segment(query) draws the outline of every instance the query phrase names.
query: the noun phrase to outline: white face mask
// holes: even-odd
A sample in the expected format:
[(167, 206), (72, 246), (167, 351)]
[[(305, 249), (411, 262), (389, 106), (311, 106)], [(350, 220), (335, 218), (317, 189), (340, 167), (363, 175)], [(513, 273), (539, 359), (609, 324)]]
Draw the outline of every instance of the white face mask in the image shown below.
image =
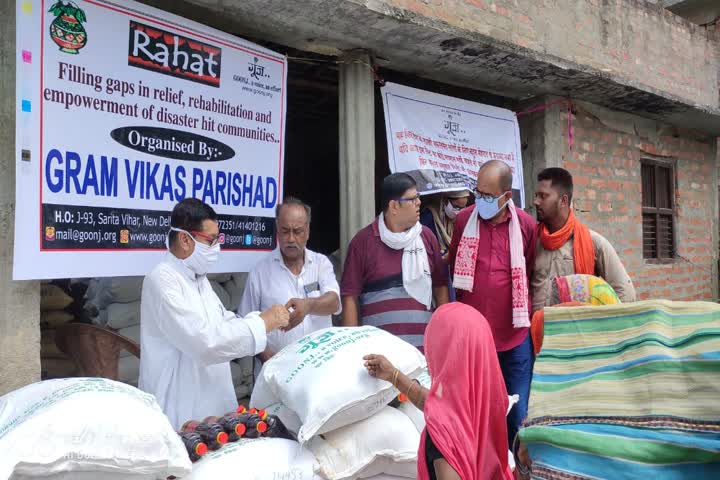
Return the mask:
[(187, 234), (195, 243), (195, 247), (193, 253), (187, 258), (183, 260), (186, 266), (197, 275), (201, 276), (207, 274), (208, 270), (219, 260), (220, 244), (216, 244), (212, 247), (198, 241), (188, 232), (184, 230), (172, 227), (171, 226), (171, 231), (179, 232)]
[(453, 206), (453, 204), (449, 201), (448, 200), (444, 208), (444, 212), (448, 219), (453, 220), (455, 220), (457, 214), (463, 209)]
[(495, 217), (507, 204), (507, 202), (503, 205), (499, 207), (499, 201), (505, 194), (493, 199), (491, 202), (487, 202), (483, 199), (476, 196), (476, 202), (475, 207), (477, 212), (479, 216), (485, 220), (489, 220)]

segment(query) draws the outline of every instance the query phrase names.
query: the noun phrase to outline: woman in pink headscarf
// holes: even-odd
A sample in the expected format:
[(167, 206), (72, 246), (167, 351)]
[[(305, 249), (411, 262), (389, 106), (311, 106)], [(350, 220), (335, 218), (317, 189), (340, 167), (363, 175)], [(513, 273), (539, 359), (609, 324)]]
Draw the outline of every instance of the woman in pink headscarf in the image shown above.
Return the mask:
[(433, 315), (425, 333), (425, 352), (432, 385), (429, 390), (423, 388), (416, 382), (401, 373), (382, 355), (365, 356), (365, 365), (371, 375), (393, 383), (416, 406), (424, 411), (427, 429), (422, 433), (418, 459), (418, 479), (423, 480), (509, 480), (513, 478), (508, 462), (506, 414), (508, 405), (508, 398), (490, 329), (485, 318), (474, 308), (458, 303), (442, 305)]

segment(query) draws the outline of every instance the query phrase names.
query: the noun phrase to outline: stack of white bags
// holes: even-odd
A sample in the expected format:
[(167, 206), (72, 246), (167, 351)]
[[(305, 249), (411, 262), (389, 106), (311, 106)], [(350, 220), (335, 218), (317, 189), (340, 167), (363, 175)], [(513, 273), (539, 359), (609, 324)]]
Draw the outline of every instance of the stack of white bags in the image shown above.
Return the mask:
[(415, 479), (421, 425), (416, 426), (410, 418), (401, 411), (387, 405), (400, 393), (389, 383), (372, 377), (365, 370), (363, 356), (373, 353), (385, 355), (401, 372), (413, 378), (420, 376), (425, 369), (425, 359), (416, 348), (394, 336), (376, 328), (367, 326), (358, 328), (332, 328), (319, 331), (287, 347), (266, 363), (257, 381), (250, 406), (267, 409), (268, 413), (277, 415), (291, 432), (296, 433), (300, 443), (312, 453), (318, 463), (317, 470), (320, 476), (328, 480), (335, 480), (394, 476)]
[(211, 480), (234, 473), (248, 479), (284, 478), (301, 480), (322, 479), (331, 480), (369, 478), (389, 480), (415, 478), (420, 432), (411, 419), (399, 410), (387, 406), (399, 393), (389, 383), (370, 377), (364, 367), (363, 356), (372, 353), (383, 354), (403, 373), (416, 377), (424, 371), (425, 359), (413, 346), (388, 333), (373, 327), (331, 328), (316, 332), (285, 348), (266, 363), (256, 383), (250, 405), (278, 416), (288, 430), (297, 436), (298, 441), (270, 438), (240, 441), (208, 454), (193, 465), (191, 480)]
[(365, 368), (363, 357), (371, 353), (382, 354), (401, 371), (426, 387), (430, 386), (423, 356), (413, 346), (382, 330), (367, 326), (356, 328), (331, 328), (316, 332), (285, 348), (264, 365), (251, 399), (251, 406), (265, 409), (269, 414), (278, 416), (288, 430), (297, 436), (298, 441), (275, 438), (244, 439), (224, 446), (191, 464), (181, 441), (159, 408), (153, 397), (125, 384), (108, 380), (78, 378), (46, 381), (31, 385), (0, 398), (0, 479), (23, 480), (38, 476), (51, 480), (79, 479), (140, 480), (163, 479), (171, 475), (183, 480), (216, 480), (220, 478), (319, 480), (373, 479), (378, 480), (414, 479), (417, 475), (417, 453), (425, 424), (423, 413), (407, 402), (396, 408), (388, 406), (399, 393), (390, 383), (370, 377)]

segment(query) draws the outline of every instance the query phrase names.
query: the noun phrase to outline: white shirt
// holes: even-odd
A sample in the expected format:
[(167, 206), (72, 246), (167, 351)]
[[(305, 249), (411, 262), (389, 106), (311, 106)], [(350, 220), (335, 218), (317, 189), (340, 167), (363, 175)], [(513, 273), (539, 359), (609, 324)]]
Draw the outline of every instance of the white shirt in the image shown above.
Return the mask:
[(153, 395), (176, 429), (189, 420), (200, 420), (211, 415), (222, 415), (237, 408), (237, 403), (229, 363), (232, 359), (256, 355), (266, 348), (265, 323), (256, 311), (242, 319), (225, 309), (205, 276), (198, 277), (179, 259), (169, 252), (166, 258), (144, 279), (141, 301), (141, 351), (139, 388)]
[[(321, 254), (305, 249), (305, 263), (299, 275), (295, 275), (287, 268), (278, 247), (258, 263), (249, 274), (238, 312), (242, 315), (252, 311), (263, 311), (275, 304), (285, 305), (291, 298), (316, 298), (333, 291), (338, 297), (338, 309), (336, 315), (341, 312), (339, 286), (331, 263), (327, 257)], [(267, 345), (272, 352), (276, 353), (286, 346), (315, 331), (333, 326), (331, 316), (307, 315), (301, 324), (287, 332), (276, 330), (267, 335)]]

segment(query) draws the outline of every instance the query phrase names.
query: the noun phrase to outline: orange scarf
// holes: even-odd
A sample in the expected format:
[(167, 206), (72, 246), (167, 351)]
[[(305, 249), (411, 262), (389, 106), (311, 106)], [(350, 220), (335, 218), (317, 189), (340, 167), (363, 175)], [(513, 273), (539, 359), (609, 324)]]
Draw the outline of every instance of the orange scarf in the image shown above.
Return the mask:
[(575, 274), (580, 274), (595, 275), (595, 254), (592, 239), (589, 228), (578, 220), (571, 209), (568, 218), (564, 226), (559, 230), (551, 234), (545, 225), (541, 223), (540, 239), (545, 250), (556, 250), (560, 248), (573, 236), (573, 253)]

